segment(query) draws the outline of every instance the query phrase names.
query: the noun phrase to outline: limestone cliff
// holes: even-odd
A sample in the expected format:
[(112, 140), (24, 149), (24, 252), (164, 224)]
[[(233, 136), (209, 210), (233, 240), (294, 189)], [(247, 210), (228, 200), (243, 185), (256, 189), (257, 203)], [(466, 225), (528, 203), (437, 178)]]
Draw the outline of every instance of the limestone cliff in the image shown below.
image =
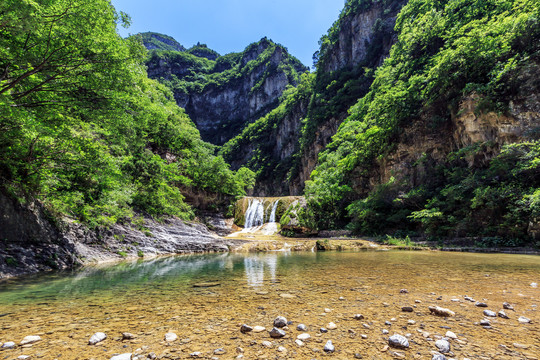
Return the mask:
[(288, 53), (286, 49), (264, 37), (261, 41), (250, 45), (241, 53), (234, 53), (221, 56), (200, 44), (184, 52), (152, 52), (147, 63), (149, 77), (160, 80), (172, 88), (178, 105), (184, 108), (199, 129), (203, 140), (219, 145), (224, 143), (241, 132), (246, 125), (265, 115), (278, 105), (280, 97), (288, 85), (297, 85), (298, 75), (309, 70)]

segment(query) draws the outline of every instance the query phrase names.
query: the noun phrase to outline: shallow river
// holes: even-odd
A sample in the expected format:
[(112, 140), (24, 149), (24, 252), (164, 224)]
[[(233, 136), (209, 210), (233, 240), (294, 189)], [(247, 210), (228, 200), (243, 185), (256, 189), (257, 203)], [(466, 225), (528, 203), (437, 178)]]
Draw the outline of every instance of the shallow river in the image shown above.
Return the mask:
[[(334, 252), (302, 253), (227, 254), (173, 257), (83, 270), (71, 273), (50, 274), (0, 283), (0, 342), (14, 341), (18, 345), (26, 335), (40, 335), (41, 342), (0, 351), (0, 359), (14, 359), (23, 354), (45, 359), (110, 359), (114, 354), (128, 353), (141, 354), (141, 359), (154, 352), (158, 358), (177, 359), (191, 358), (195, 351), (202, 358), (234, 359), (241, 353), (245, 359), (274, 358), (315, 359), (329, 357), (340, 359), (388, 359), (392, 358), (431, 359), (436, 341), (451, 331), (458, 337), (449, 339), (452, 353), (446, 357), (458, 359), (540, 359), (540, 289), (530, 284), (540, 282), (540, 256), (389, 251), (367, 251), (352, 253)], [(239, 331), (242, 324), (272, 328), (273, 321), (278, 314), (293, 322), (286, 330), (287, 337), (273, 340), (266, 331), (243, 334)], [(505, 310), (510, 319), (490, 318), (491, 328), (478, 325), (486, 309), (498, 312), (506, 301), (516, 310)], [(387, 348), (387, 337), (394, 334), (408, 336), (410, 347), (406, 349)], [(438, 306), (455, 311), (455, 316), (446, 318), (431, 315), (428, 306)], [(299, 323), (305, 324), (311, 337), (301, 346), (295, 343)], [(88, 345), (89, 338), (97, 331), (108, 334), (107, 339), (97, 345)], [(326, 355), (322, 349), (328, 340), (332, 340), (336, 352)], [(166, 344), (163, 336), (169, 332), (177, 333), (178, 340)], [(464, 295), (486, 303), (488, 308), (479, 308)], [(135, 340), (121, 340), (123, 331), (135, 334)], [(332, 322), (338, 327), (323, 334), (319, 331)], [(519, 316), (530, 318), (531, 323), (518, 323)], [(413, 312), (402, 312), (404, 306), (413, 307)], [(355, 320), (354, 314), (362, 314), (365, 319)]]

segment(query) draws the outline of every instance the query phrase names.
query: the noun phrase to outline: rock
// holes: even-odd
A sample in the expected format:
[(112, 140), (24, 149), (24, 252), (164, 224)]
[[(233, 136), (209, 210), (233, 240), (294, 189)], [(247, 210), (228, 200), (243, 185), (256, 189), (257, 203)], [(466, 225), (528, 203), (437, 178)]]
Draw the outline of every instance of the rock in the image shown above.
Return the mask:
[(447, 340), (441, 339), (442, 340), (437, 340), (435, 343), (435, 345), (439, 350), (440, 353), (446, 353), (450, 352), (450, 344)]
[(170, 332), (165, 334), (165, 341), (168, 342), (173, 342), (178, 339), (178, 336), (174, 333)]
[(300, 324), (297, 326), (297, 330), (300, 331), (307, 331), (307, 326), (303, 324)]
[(448, 309), (437, 306), (431, 306), (427, 309), (429, 309), (431, 313), (438, 316), (449, 317), (453, 316), (456, 314), (454, 312)]
[(201, 356), (202, 354), (201, 352), (197, 351), (196, 352), (190, 353), (190, 356), (194, 358), (197, 358)]
[(328, 308), (325, 308), (324, 311), (326, 313), (330, 313), (332, 310)]
[(41, 340), (41, 337), (39, 336), (27, 336), (21, 341), (20, 345), (32, 344), (37, 342)]
[(253, 327), (250, 326), (246, 324), (243, 324), (240, 329), (241, 332), (245, 334), (246, 333), (253, 331)]
[(333, 346), (331, 339), (330, 341), (329, 339), (325, 345), (323, 350), (328, 353), (330, 352), (334, 352), (335, 350), (334, 344)]
[(152, 352), (147, 355), (147, 359), (153, 360), (157, 358), (157, 355), (153, 352)]
[(537, 288), (538, 284), (534, 282), (529, 285), (533, 288)]
[(453, 332), (451, 331), (447, 331), (445, 335), (447, 338), (456, 339), (457, 339), (457, 335)]
[(527, 345), (522, 344), (518, 343), (513, 343), (513, 346), (519, 349), (521, 349), (525, 350), (529, 348), (529, 346)]
[(506, 313), (502, 310), (500, 310), (497, 315), (501, 318), (505, 319), (509, 319), (509, 318)]
[(280, 294), (280, 298), (281, 297), (285, 299), (292, 299), (296, 297), (296, 296), (291, 294), (283, 293), (284, 294)]
[(16, 346), (15, 342), (11, 341), (7, 341), (9, 342), (4, 343), (1, 348), (6, 349), (12, 349), (16, 347)]
[(480, 321), (480, 325), (483, 326), (490, 326), (491, 324), (489, 320), (488, 319), (484, 319)]
[(287, 326), (287, 320), (286, 318), (282, 316), (278, 316), (274, 321), (273, 323), (274, 327), (281, 328)]
[(507, 310), (514, 310), (514, 307), (510, 304), (506, 302), (504, 303), (503, 304), (503, 308)]
[(266, 329), (265, 327), (259, 326), (254, 326), (253, 328), (253, 332), (256, 333), (264, 332)]
[(320, 328), (320, 332), (322, 333), (326, 333), (329, 331), (325, 328)]
[(360, 320), (364, 319), (364, 316), (361, 314), (355, 314), (354, 317), (355, 320)]
[(408, 325), (412, 325), (416, 324), (416, 321), (415, 321), (411, 319), (412, 320), (408, 320)]
[(341, 296), (341, 298), (340, 296), (338, 300), (345, 301), (343, 300), (347, 300), (345, 298)]
[(404, 312), (412, 312), (415, 310), (411, 307), (409, 306), (405, 306), (400, 309)]
[(475, 306), (480, 307), (482, 307), (485, 308), (489, 306), (485, 303), (481, 302), (477, 302), (476, 301)]
[(273, 346), (271, 342), (269, 341), (264, 341), (261, 343), (264, 347), (271, 348)]
[(371, 328), (369, 324), (364, 323), (362, 324), (364, 328), (369, 329)]
[(285, 336), (286, 335), (285, 331), (282, 330), (276, 327), (274, 327), (269, 333), (272, 338), (281, 338)]
[(220, 286), (220, 283), (216, 282), (203, 282), (205, 283), (201, 283), (193, 284), (194, 289), (195, 288), (204, 288), (215, 287)]
[(473, 302), (475, 301), (472, 297), (466, 296), (464, 296), (464, 299), (467, 301)]
[(401, 335), (396, 334), (390, 337), (389, 337), (388, 341), (389, 345), (395, 348), (409, 348), (409, 344), (408, 339)]
[(331, 322), (327, 324), (327, 329), (329, 330), (333, 330), (337, 329), (337, 325), (335, 323)]
[(485, 316), (492, 317), (497, 317), (497, 315), (494, 311), (488, 310), (484, 310), (483, 313)]
[(530, 319), (523, 316), (521, 316), (518, 318), (518, 322), (523, 324), (527, 323), (531, 323), (531, 320)]
[(406, 289), (401, 289), (400, 292), (402, 294), (407, 294), (410, 292)]
[(361, 334), (361, 338), (363, 339), (367, 339), (369, 337), (365, 334)]
[(223, 348), (219, 348), (215, 350), (214, 349), (214, 354), (217, 355), (221, 355), (226, 354), (226, 350)]
[(295, 342), (299, 347), (304, 346), (304, 342), (298, 339), (296, 340), (295, 341)]
[(386, 335), (389, 334), (389, 331), (385, 329), (383, 329), (382, 332), (382, 334)]
[(21, 355), (17, 357), (17, 360), (23, 360), (30, 359), (30, 356), (28, 355)]
[(311, 338), (310, 334), (306, 333), (301, 333), (303, 334), (299, 334), (297, 337), (298, 340), (305, 341)]
[(278, 351), (284, 353), (288, 352), (287, 351), (287, 349), (285, 347), (281, 346), (279, 348), (278, 346)]
[(132, 358), (132, 354), (130, 353), (123, 353), (125, 354), (116, 355), (110, 358), (110, 360), (131, 360)]
[(105, 333), (101, 332), (97, 332), (89, 339), (89, 343), (90, 345), (94, 345), (106, 339), (107, 337), (107, 335)]
[(435, 354), (433, 354), (432, 360), (446, 360), (446, 358), (443, 354), (437, 353)]
[(137, 337), (133, 334), (127, 332), (123, 332), (125, 333), (122, 333), (122, 340), (132, 340), (136, 338)]

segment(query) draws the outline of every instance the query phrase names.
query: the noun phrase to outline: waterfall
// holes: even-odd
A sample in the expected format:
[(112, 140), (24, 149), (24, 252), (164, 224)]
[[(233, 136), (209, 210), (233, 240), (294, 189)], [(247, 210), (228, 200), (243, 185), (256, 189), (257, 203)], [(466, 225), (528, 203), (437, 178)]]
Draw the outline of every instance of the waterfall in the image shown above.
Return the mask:
[(264, 221), (264, 205), (259, 199), (253, 198), (255, 199), (250, 199), (247, 211), (245, 217), (245, 228), (250, 228), (263, 225)]
[(262, 198), (251, 198), (248, 203), (248, 207), (245, 214), (245, 223), (243, 232), (254, 232), (260, 230), (262, 230), (264, 234), (269, 235), (277, 232), (278, 230), (276, 219), (276, 215), (279, 199), (271, 202)]

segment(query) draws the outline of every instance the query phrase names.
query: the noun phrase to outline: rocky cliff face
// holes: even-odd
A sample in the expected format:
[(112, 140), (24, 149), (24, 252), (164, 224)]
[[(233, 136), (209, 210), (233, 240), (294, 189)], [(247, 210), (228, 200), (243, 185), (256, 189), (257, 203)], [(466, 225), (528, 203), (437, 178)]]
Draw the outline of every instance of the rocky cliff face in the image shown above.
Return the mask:
[(246, 125), (263, 116), (277, 106), (280, 97), (288, 85), (296, 85), (298, 74), (309, 70), (297, 60), (289, 55), (285, 48), (265, 38), (249, 46), (242, 53), (226, 55), (222, 57), (210, 56), (208, 49), (203, 49), (199, 46), (180, 59), (174, 54), (157, 55), (153, 54), (148, 64), (149, 77), (164, 81), (172, 87), (178, 105), (184, 108), (199, 129), (203, 140), (220, 145), (241, 132)]

